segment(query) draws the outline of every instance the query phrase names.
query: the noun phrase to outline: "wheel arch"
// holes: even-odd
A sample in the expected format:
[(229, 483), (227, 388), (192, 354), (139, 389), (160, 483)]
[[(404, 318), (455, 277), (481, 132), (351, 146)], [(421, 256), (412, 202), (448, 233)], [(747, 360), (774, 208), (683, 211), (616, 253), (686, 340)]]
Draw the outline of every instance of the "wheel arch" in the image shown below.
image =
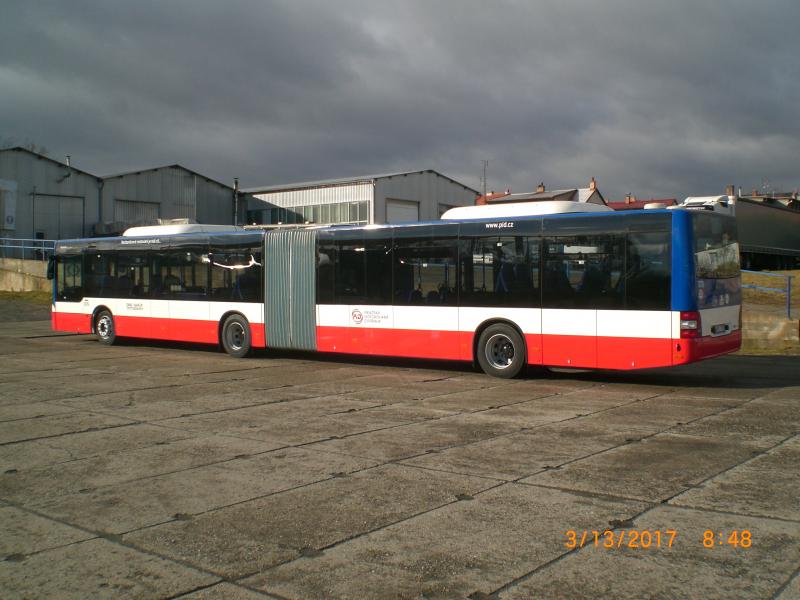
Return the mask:
[(476, 329), (473, 335), (472, 346), (472, 359), (473, 367), (477, 362), (478, 343), (483, 332), (489, 327), (496, 324), (502, 324), (507, 325), (515, 329), (520, 336), (525, 350), (526, 362), (528, 356), (527, 341), (524, 333), (519, 325), (515, 322), (506, 318), (491, 318), (482, 322)]

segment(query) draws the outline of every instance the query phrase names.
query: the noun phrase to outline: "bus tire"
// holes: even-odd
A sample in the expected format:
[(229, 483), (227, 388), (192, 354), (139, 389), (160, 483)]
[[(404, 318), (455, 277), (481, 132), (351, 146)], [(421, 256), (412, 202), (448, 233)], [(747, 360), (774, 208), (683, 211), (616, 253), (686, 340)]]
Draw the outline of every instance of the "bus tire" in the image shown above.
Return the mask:
[(107, 345), (113, 345), (116, 340), (116, 334), (113, 316), (108, 310), (101, 310), (96, 317), (94, 325), (95, 335), (100, 342)]
[(487, 327), (480, 335), (477, 348), (477, 359), (483, 371), (488, 375), (500, 378), (513, 378), (519, 374), (526, 362), (526, 350), (524, 342), (517, 330), (508, 325), (499, 323)]
[(226, 318), (222, 327), (221, 336), (222, 345), (227, 354), (235, 358), (243, 358), (250, 352), (251, 346), (251, 335), (248, 321), (242, 315), (234, 314)]

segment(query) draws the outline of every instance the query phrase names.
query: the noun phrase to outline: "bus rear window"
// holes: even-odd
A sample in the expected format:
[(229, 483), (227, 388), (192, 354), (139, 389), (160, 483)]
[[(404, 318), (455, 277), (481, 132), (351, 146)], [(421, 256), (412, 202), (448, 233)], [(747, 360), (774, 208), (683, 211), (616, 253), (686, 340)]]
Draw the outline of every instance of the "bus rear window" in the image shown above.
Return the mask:
[(695, 262), (696, 278), (701, 279), (718, 279), (736, 277), (740, 275), (740, 266), (739, 247), (736, 234), (736, 223), (734, 218), (707, 213), (698, 212), (692, 215), (693, 229), (695, 248)]

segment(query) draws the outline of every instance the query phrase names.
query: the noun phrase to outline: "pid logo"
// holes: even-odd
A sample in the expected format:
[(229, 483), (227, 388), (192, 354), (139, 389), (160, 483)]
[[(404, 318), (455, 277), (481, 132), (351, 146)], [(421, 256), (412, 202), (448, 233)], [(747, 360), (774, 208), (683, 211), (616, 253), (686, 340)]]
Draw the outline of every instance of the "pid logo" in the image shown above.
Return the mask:
[(363, 314), (360, 310), (356, 309), (354, 309), (351, 314), (351, 318), (354, 324), (361, 324), (363, 320)]

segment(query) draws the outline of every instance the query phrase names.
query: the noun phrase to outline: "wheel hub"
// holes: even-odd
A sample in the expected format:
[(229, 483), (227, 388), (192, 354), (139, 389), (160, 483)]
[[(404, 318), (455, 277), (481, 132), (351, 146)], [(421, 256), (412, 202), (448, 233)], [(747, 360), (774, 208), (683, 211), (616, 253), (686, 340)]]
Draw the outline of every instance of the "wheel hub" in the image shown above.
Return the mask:
[(104, 316), (97, 322), (97, 331), (100, 336), (104, 338), (108, 337), (110, 333), (111, 329), (111, 323), (109, 317)]
[(245, 333), (243, 327), (238, 323), (234, 323), (230, 325), (228, 333), (228, 339), (230, 347), (234, 350), (240, 350), (243, 346)]
[(485, 354), (487, 360), (492, 367), (499, 369), (504, 369), (508, 367), (512, 364), (515, 354), (515, 349), (512, 341), (506, 336), (502, 334), (495, 334), (487, 341)]

